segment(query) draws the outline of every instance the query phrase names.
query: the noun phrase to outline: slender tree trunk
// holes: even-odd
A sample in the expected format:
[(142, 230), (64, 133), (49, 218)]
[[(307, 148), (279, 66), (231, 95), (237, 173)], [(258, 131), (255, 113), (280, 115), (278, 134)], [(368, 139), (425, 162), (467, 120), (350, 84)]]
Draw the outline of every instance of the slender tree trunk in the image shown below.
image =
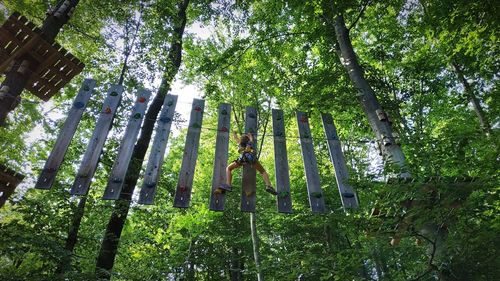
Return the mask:
[(491, 127), (480, 103), (479, 99), (475, 96), (474, 90), (465, 77), (461, 68), (457, 63), (454, 62), (450, 65), (457, 76), (460, 82), (464, 88), (465, 94), (468, 97), (479, 120), (480, 126), (488, 137), (491, 133)]
[(375, 248), (372, 253), (373, 258), (376, 270), (378, 276), (378, 280), (390, 280), (390, 274), (389, 270), (387, 266), (386, 260), (384, 256), (381, 252), (379, 245), (375, 245)]
[(261, 271), (260, 257), (259, 250), (259, 239), (257, 234), (256, 223), (256, 217), (255, 213), (251, 212), (250, 215), (251, 237), (252, 236), (253, 251), (255, 263), (257, 274), (257, 279), (258, 281), (262, 281), (264, 280), (263, 275)]
[(178, 13), (174, 23), (172, 41), (168, 55), (168, 64), (167, 69), (163, 75), (160, 87), (151, 105), (146, 113), (145, 118), (141, 133), (133, 151), (132, 160), (128, 166), (127, 173), (122, 191), (120, 195), (120, 199), (116, 201), (115, 206), (105, 232), (96, 264), (96, 272), (101, 278), (110, 279), (110, 272), (113, 267), (121, 234), (127, 217), (131, 202), (131, 198), (140, 174), (141, 165), (144, 159), (153, 131), (156, 120), (164, 100), (165, 96), (170, 89), (171, 83), (177, 73), (181, 63), (182, 53), (182, 38), (186, 23), (186, 11), (190, 0), (183, 0), (179, 5)]
[(396, 142), (389, 119), (386, 114), (382, 109), (374, 92), (370, 85), (364, 76), (364, 72), (359, 63), (353, 48), (349, 34), (349, 29), (347, 28), (342, 14), (335, 10), (335, 4), (333, 0), (325, 0), (322, 2), (323, 12), (323, 20), (328, 27), (332, 28), (336, 38), (337, 48), (337, 54), (340, 60), (347, 72), (350, 79), (354, 85), (358, 92), (358, 98), (372, 129), (376, 136), (378, 144), (386, 164), (395, 164), (390, 166), (398, 176), (402, 178), (408, 178), (411, 176), (407, 168), (405, 158), (402, 149)]
[(188, 252), (186, 259), (184, 263), (183, 276), (186, 280), (195, 280), (195, 276), (194, 263), (191, 258), (192, 254), (192, 249), (194, 245), (196, 239), (192, 238), (189, 245)]
[[(66, 272), (70, 269), (71, 265), (71, 260), (78, 238), (78, 234), (82, 219), (84, 215), (84, 211), (88, 197), (86, 195), (81, 198), (75, 211), (73, 217), (66, 241), (65, 246), (68, 256), (62, 259), (56, 270), (57, 273), (62, 274)], [(141, 17), (140, 17), (136, 24), (134, 33), (133, 38), (130, 44), (126, 43), (123, 53), (123, 63), (120, 76), (118, 80), (118, 85), (123, 85), (124, 80), (126, 72), (128, 68), (128, 62), (129, 58), (132, 53), (139, 28), (140, 27)], [(126, 29), (126, 35), (128, 38), (128, 26)], [(142, 16), (142, 10), (141, 13)]]
[(378, 141), (386, 163), (394, 163), (400, 171), (396, 171), (399, 176), (403, 178), (411, 177), (405, 163), (405, 158), (401, 147), (396, 143), (391, 125), (385, 113), (382, 109), (374, 92), (367, 80), (365, 79), (363, 70), (359, 64), (349, 36), (349, 31), (346, 26), (342, 15), (337, 15), (334, 23), (334, 27), (339, 49), (338, 52), (339, 57), (358, 93), (359, 100)]
[(81, 223), (84, 213), (84, 211), (87, 199), (87, 196), (83, 196), (80, 200), (74, 213), (73, 217), (64, 248), (66, 251), (67, 255), (62, 258), (56, 270), (56, 273), (61, 274), (65, 273), (70, 269), (73, 252), (78, 240), (78, 234)]
[[(0, 96), (0, 126), (4, 126), (5, 124), (8, 113), (17, 107), (21, 99), (21, 94), (31, 77), (31, 71), (24, 71), (20, 69), (22, 64), (24, 68), (35, 69), (39, 63), (33, 58), (30, 55), (26, 54), (13, 61), (13, 65), (10, 70), (6, 73), (6, 77), (0, 86), (0, 88), (8, 89), (7, 92)], [(80, 1), (78, 0), (67, 1), (68, 5), (64, 4), (65, 0), (61, 0), (56, 6), (53, 11), (49, 13), (45, 19), (41, 30), (43, 39), (48, 42), (52, 43), (64, 24), (65, 25), (69, 21), (74, 9)]]
[[(491, 134), (491, 127), (479, 101), (474, 92), (474, 90), (468, 82), (462, 70), (457, 62), (452, 59), (450, 65), (452, 70), (457, 76), (460, 82), (464, 88), (465, 94), (473, 106), (475, 112), (478, 117), (481, 128), (485, 133), (488, 138)], [(424, 11), (425, 18), (428, 19), (431, 17), (428, 12), (427, 7), (424, 1), (419, 1), (420, 4)], [(437, 35), (438, 33), (434, 27), (433, 29), (435, 35), (433, 38), (435, 42), (439, 42)]]
[(377, 276), (377, 280), (384, 280), (382, 276), (383, 276), (382, 270), (379, 261), (378, 256), (375, 255), (377, 254), (373, 254), (373, 262)]
[(240, 263), (239, 253), (238, 248), (233, 246), (232, 249), (230, 260), (229, 268), (229, 272), (230, 280), (233, 281), (237, 281), (241, 280), (240, 277), (241, 272)]

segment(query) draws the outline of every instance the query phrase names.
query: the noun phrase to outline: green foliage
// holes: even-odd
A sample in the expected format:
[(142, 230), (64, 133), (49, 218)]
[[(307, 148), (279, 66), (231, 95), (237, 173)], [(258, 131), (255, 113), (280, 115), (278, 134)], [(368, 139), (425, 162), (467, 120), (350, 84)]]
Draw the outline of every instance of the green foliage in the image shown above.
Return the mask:
[[(500, 241), (498, 157), (499, 131), (494, 125), (488, 137), (482, 130), (464, 89), (450, 64), (459, 64), (492, 125), (497, 123), (500, 109), (498, 96), (498, 8), (489, 1), (370, 1), (365, 8), (366, 1), (193, 1), (188, 8), (188, 25), (205, 27), (213, 32), (205, 38), (188, 28), (183, 47), (183, 65), (179, 78), (187, 84), (194, 84), (202, 90), (206, 104), (190, 209), (180, 210), (172, 207), (186, 136), (186, 128), (170, 139), (154, 205), (144, 206), (133, 203), (123, 230), (113, 271), (113, 280), (255, 280), (256, 272), (248, 214), (240, 212), (241, 174), (236, 171), (233, 180), (234, 190), (227, 195), (226, 210), (222, 213), (208, 211), (213, 165), (218, 103), (232, 103), (231, 131), (243, 132), (245, 106), (257, 106), (259, 119), (260, 161), (274, 180), (274, 159), (270, 108), (284, 109), (293, 207), (293, 214), (277, 214), (275, 198), (264, 192), (264, 182), (258, 177), (257, 196), (257, 233), (260, 240), (260, 268), (266, 280), (491, 280), (500, 276), (498, 260)], [(0, 211), (0, 280), (94, 280), (95, 262), (114, 202), (100, 200), (116, 154), (137, 88), (143, 85), (154, 85), (167, 69), (168, 42), (171, 38), (176, 1), (80, 1), (70, 25), (66, 26), (56, 40), (87, 64), (85, 70), (46, 105), (25, 93), (23, 101), (11, 117), (9, 128), (0, 128), (0, 161), (26, 174), (27, 180)], [(367, 78), (399, 135), (414, 181), (386, 182), (374, 137), (349, 78), (337, 56), (335, 35), (325, 22), (335, 14), (343, 14), (357, 55)], [(124, 81), (127, 90), (107, 142), (88, 197), (79, 229), (76, 247), (72, 252), (65, 248), (66, 238), (81, 199), (68, 194), (109, 84), (118, 81), (127, 51), (132, 51)], [(52, 148), (66, 111), (76, 94), (83, 77), (94, 77), (98, 84), (59, 172), (55, 185), (50, 192), (30, 189)], [(350, 183), (357, 191), (361, 206), (359, 210), (343, 211), (319, 116), (320, 111), (333, 114), (349, 169)], [(314, 216), (310, 211), (295, 116), (297, 109), (310, 115), (311, 131), (328, 213)], [(4, 1), (8, 11), (17, 10), (39, 25), (52, 1)], [(58, 272), (62, 261), (70, 257), (72, 266), (64, 272)], [(237, 157), (236, 146), (231, 143), (229, 159)], [(390, 246), (391, 239), (401, 239), (399, 245)], [(372, 209), (378, 210), (381, 216), (371, 216)]]

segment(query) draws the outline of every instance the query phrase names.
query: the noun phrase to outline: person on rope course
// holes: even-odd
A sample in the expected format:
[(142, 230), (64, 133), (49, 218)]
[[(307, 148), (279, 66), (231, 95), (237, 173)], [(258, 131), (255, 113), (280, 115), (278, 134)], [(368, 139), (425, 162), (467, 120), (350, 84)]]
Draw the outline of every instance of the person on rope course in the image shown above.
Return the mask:
[(237, 168), (248, 165), (252, 168), (256, 169), (261, 175), (266, 185), (266, 192), (277, 195), (276, 191), (272, 186), (268, 174), (264, 168), (258, 160), (255, 149), (253, 136), (251, 133), (247, 133), (238, 138), (236, 132), (233, 132), (233, 138), (238, 144), (238, 151), (240, 154), (238, 158), (229, 164), (226, 170), (226, 183), (221, 184), (218, 191), (219, 193), (223, 190), (230, 191), (232, 190), (231, 181), (232, 183), (232, 171)]

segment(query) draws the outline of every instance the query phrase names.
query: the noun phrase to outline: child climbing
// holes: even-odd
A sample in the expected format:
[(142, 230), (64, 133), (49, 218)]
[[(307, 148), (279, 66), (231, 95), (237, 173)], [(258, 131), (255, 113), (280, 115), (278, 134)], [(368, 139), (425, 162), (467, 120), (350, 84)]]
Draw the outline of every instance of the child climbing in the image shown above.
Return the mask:
[(231, 185), (232, 179), (232, 171), (235, 169), (245, 165), (250, 165), (250, 167), (255, 169), (261, 174), (264, 181), (266, 185), (266, 192), (277, 195), (276, 191), (272, 186), (268, 174), (258, 160), (255, 152), (253, 135), (251, 133), (247, 133), (238, 138), (235, 132), (233, 132), (233, 138), (238, 144), (238, 150), (240, 154), (238, 158), (231, 163), (226, 169), (226, 184), (221, 184), (220, 189), (231, 191), (232, 187)]

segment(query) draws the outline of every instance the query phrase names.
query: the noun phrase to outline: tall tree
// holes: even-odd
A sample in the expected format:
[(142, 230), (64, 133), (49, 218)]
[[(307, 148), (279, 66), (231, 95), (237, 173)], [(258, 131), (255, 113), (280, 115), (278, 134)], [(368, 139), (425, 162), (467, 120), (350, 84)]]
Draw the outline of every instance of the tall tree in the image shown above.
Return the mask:
[(172, 20), (173, 26), (172, 31), (170, 48), (168, 53), (166, 69), (162, 77), (160, 87), (145, 115), (145, 120), (139, 137), (133, 151), (132, 160), (129, 165), (123, 188), (120, 195), (120, 199), (116, 201), (112, 214), (107, 226), (96, 263), (96, 273), (104, 278), (110, 278), (110, 272), (113, 267), (121, 235), (129, 210), (134, 189), (140, 174), (141, 165), (143, 161), (150, 142), (156, 120), (166, 95), (170, 89), (172, 82), (180, 67), (182, 58), (182, 43), (184, 31), (187, 20), (187, 16), (186, 12), (189, 4), (189, 0), (182, 0), (178, 5), (178, 10), (176, 15)]
[(428, 38), (444, 53), (445, 63), (455, 75), (458, 81), (462, 85), (464, 97), (470, 102), (479, 122), (481, 128), (488, 137), (491, 133), (491, 126), (482, 104), (480, 92), (473, 84), (492, 80), (489, 76), (494, 75), (495, 69), (498, 65), (498, 61), (487, 57), (491, 55), (495, 56), (498, 52), (497, 42), (498, 31), (486, 27), (497, 25), (497, 20), (498, 7), (487, 0), (483, 5), (467, 1), (440, 1), (418, 0), (423, 11), (421, 24), (426, 26)]
[[(119, 85), (123, 85), (127, 71), (129, 67), (129, 59), (133, 52), (138, 34), (141, 24), (143, 8), (141, 4), (136, 19), (134, 14), (126, 18), (123, 37), (124, 39), (124, 46), (122, 54), (122, 59), (123, 61), (119, 77), (117, 83)], [(61, 259), (61, 261), (56, 270), (59, 273), (63, 274), (70, 269), (73, 253), (78, 240), (78, 235), (86, 204), (88, 195), (84, 195), (79, 201), (75, 210), (74, 211), (72, 219), (67, 238), (66, 239), (64, 248), (67, 252), (67, 256)], [(135, 8), (130, 10), (126, 12), (136, 12)], [(111, 130), (110, 126), (109, 130)]]
[[(3, 96), (2, 102), (0, 105), (0, 126), (4, 126), (5, 124), (8, 113), (17, 107), (21, 99), (21, 93), (26, 86), (32, 74), (30, 71), (19, 71), (21, 66), (34, 69), (38, 66), (38, 62), (28, 54), (26, 54), (13, 61), (13, 67), (8, 72), (5, 79), (0, 86), (0, 88), (7, 87), (9, 89), (8, 93)], [(53, 42), (63, 26), (69, 21), (79, 0), (60, 0), (53, 10), (47, 14), (41, 29), (42, 37), (47, 42), (51, 43)]]
[(467, 80), (460, 65), (456, 63), (451, 63), (451, 68), (455, 73), (458, 79), (462, 85), (466, 96), (469, 100), (473, 107), (474, 111), (478, 118), (480, 126), (487, 136), (490, 136), (491, 132), (491, 126), (489, 121), (485, 114), (483, 107), (481, 106), (481, 102), (476, 95), (474, 88), (470, 84)]
[[(337, 46), (335, 47), (340, 60), (346, 71), (351, 81), (358, 92), (358, 99), (362, 107), (372, 129), (376, 136), (379, 147), (386, 161), (390, 164), (394, 164), (400, 169), (395, 172), (400, 177), (405, 178), (410, 177), (406, 163), (404, 154), (400, 145), (396, 143), (391, 124), (386, 113), (382, 108), (374, 91), (370, 84), (365, 77), (364, 71), (359, 63), (349, 35), (350, 29), (354, 26), (366, 7), (362, 7), (359, 17), (352, 22), (350, 28), (347, 28), (342, 11), (332, 0), (326, 0), (322, 2), (323, 16), (326, 25), (333, 29), (336, 37)], [(369, 5), (369, 1), (364, 5)]]

